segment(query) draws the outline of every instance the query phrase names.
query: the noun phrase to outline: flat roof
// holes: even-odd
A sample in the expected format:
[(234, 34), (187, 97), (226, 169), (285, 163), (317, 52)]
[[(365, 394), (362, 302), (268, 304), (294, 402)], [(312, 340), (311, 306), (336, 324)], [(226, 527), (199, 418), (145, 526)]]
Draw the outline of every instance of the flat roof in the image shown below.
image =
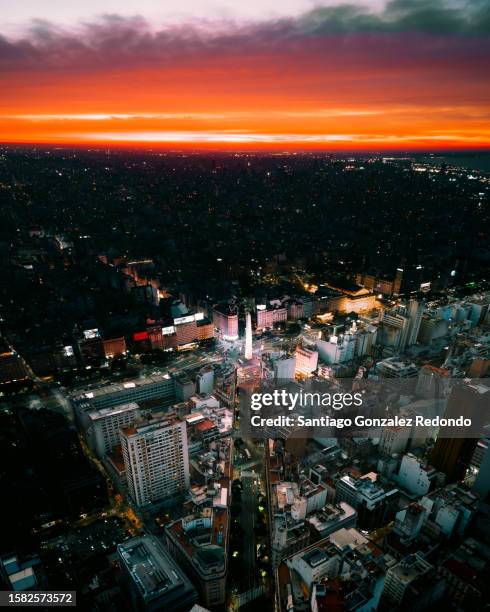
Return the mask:
[(355, 547), (366, 544), (368, 543), (368, 539), (363, 536), (357, 529), (353, 528), (342, 528), (329, 535), (329, 540), (335, 545), (340, 548), (344, 548), (346, 546), (355, 546)]
[(183, 423), (175, 414), (169, 413), (135, 422), (133, 426), (120, 429), (125, 436), (129, 436), (137, 434), (145, 434), (155, 430), (161, 429), (178, 424)]
[(98, 409), (88, 413), (89, 418), (93, 421), (104, 418), (112, 416), (132, 410), (136, 410), (139, 409), (139, 405), (135, 402), (129, 402), (131, 403), (122, 404), (115, 407), (111, 407)]
[(134, 583), (144, 598), (152, 598), (181, 587), (185, 590), (192, 590), (190, 583), (156, 537), (147, 535), (141, 537), (137, 537), (118, 545), (118, 552)]
[(309, 564), (313, 568), (314, 568), (321, 564), (329, 558), (323, 549), (317, 548), (307, 552), (303, 556), (303, 560)]
[(172, 380), (169, 373), (155, 375), (155, 374), (142, 377), (131, 381), (121, 382), (117, 382), (93, 388), (89, 388), (77, 393), (75, 397), (79, 399), (87, 398), (91, 399), (110, 394), (125, 391), (131, 388), (141, 387), (147, 385), (161, 383), (167, 380)]

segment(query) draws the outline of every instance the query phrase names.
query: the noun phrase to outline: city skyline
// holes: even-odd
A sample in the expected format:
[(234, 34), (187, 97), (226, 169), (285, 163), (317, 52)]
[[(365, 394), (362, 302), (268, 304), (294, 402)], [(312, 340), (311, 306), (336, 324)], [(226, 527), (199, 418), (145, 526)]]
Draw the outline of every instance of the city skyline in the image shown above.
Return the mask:
[(186, 1), (179, 12), (155, 7), (154, 3), (107, 5), (103, 15), (93, 2), (86, 3), (83, 15), (73, 2), (59, 12), (57, 6), (41, 14), (32, 2), (20, 2), (0, 28), (0, 81), (3, 93), (0, 109), (0, 132), (5, 143), (30, 143), (207, 149), (352, 150), (360, 151), (489, 149), (490, 145), (489, 110), (489, 17), (483, 1), (468, 2), (405, 3), (397, 0), (367, 4), (317, 4), (292, 0), (279, 8), (267, 2), (261, 9), (252, 3), (248, 9), (236, 9), (228, 2), (198, 5)]
[(0, 512), (0, 586), (21, 602), (60, 589), (83, 610), (195, 610), (194, 604), (211, 611), (355, 609), (419, 609), (471, 610), (488, 597), (490, 468), (490, 285), (488, 281), (488, 154), (460, 155), (201, 154), (55, 147), (0, 146), (0, 191), (2, 195), (0, 317), (0, 486), (6, 493)]
[(271, 612), (479, 610), (490, 597), (490, 79), (490, 3), (486, 0), (186, 0), (174, 3), (157, 0), (16, 0), (0, 0), (0, 461), (0, 606), (72, 606), (90, 612)]

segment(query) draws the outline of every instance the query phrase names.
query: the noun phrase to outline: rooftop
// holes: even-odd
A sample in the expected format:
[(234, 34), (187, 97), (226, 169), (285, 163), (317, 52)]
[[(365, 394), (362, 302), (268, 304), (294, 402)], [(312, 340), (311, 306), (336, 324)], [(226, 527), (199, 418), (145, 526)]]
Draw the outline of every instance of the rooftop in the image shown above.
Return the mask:
[(190, 583), (156, 537), (147, 535), (142, 537), (137, 537), (118, 545), (118, 552), (137, 589), (146, 601), (178, 589), (183, 592), (191, 592), (193, 589)]
[(417, 554), (413, 555), (408, 555), (396, 565), (390, 569), (390, 572), (396, 575), (397, 579), (404, 584), (408, 584), (420, 576), (424, 575), (424, 574), (433, 567), (419, 556)]
[[(179, 519), (167, 525), (166, 530), (174, 542), (179, 545), (191, 561), (196, 561), (204, 570), (207, 566), (226, 563), (226, 551), (228, 531), (228, 508), (215, 507), (211, 508), (204, 508), (202, 512), (187, 517), (185, 526), (183, 519)], [(188, 529), (194, 519), (197, 523), (200, 519), (210, 519), (210, 523), (204, 523), (197, 528)]]
[(124, 404), (113, 407), (104, 408), (92, 411), (88, 413), (89, 418), (93, 421), (117, 415), (131, 410), (135, 410), (139, 409), (139, 405), (135, 402)]
[(129, 437), (137, 434), (139, 435), (143, 435), (160, 429), (177, 425), (183, 422), (173, 413), (169, 414), (155, 414), (155, 415), (135, 422), (133, 426), (128, 427), (121, 430), (124, 436)]
[(80, 392), (77, 392), (75, 399), (96, 399), (96, 398), (128, 390), (132, 388), (141, 387), (152, 384), (158, 384), (170, 380), (170, 375), (167, 373), (163, 374), (155, 374), (125, 382), (118, 382), (107, 385), (91, 387)]

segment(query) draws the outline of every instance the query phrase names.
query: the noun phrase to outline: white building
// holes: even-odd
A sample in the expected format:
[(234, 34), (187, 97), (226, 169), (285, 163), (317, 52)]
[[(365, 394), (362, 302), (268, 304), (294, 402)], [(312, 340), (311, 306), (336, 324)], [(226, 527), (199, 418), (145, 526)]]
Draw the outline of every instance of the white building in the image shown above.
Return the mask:
[(269, 307), (266, 305), (257, 305), (257, 330), (269, 329), (273, 328), (275, 324), (287, 321), (287, 308), (279, 307)]
[(279, 351), (272, 353), (264, 353), (262, 356), (261, 368), (262, 366), (262, 377), (269, 380), (295, 380), (296, 364), (296, 357), (290, 357), (284, 352)]
[(120, 438), (120, 429), (128, 427), (132, 424), (141, 416), (138, 404), (134, 403), (125, 404), (112, 408), (105, 408), (87, 413), (89, 424), (87, 432), (87, 439), (91, 447), (100, 459), (104, 458), (106, 454), (119, 444)]
[(211, 366), (207, 366), (201, 370), (196, 377), (196, 391), (201, 394), (212, 394), (214, 387), (214, 370)]
[(207, 408), (212, 409), (216, 409), (220, 407), (220, 403), (218, 399), (213, 395), (209, 394), (200, 394), (190, 397), (189, 401), (191, 405), (191, 412), (193, 413), (202, 411)]
[(424, 303), (411, 299), (408, 304), (396, 306), (389, 311), (386, 311), (383, 316), (379, 339), (381, 345), (403, 352), (406, 347), (414, 345), (417, 341), (425, 308)]
[[(426, 561), (418, 554), (413, 555), (409, 555), (397, 564), (387, 570), (383, 592), (383, 599), (393, 605), (399, 606), (408, 609), (413, 609), (410, 604), (414, 604), (417, 593), (415, 586), (418, 582), (423, 580), (430, 586), (419, 593), (424, 599), (426, 604), (436, 601), (442, 593), (443, 588), (443, 584), (435, 578), (433, 566)], [(425, 609), (419, 598), (418, 603), (421, 609)]]
[(380, 361), (376, 364), (376, 373), (385, 378), (415, 378), (418, 374), (418, 370), (414, 363), (407, 363), (395, 357), (391, 357)]
[(121, 431), (121, 443), (129, 493), (133, 501), (139, 506), (145, 505), (185, 491), (189, 486), (189, 468), (186, 423), (173, 415), (159, 415), (153, 418), (138, 422), (132, 426)]
[(430, 511), (432, 503), (428, 506), (425, 504), (414, 502), (398, 512), (395, 519), (394, 526), (394, 531), (400, 538), (404, 542), (409, 542), (416, 538), (420, 533), (426, 519)]
[(404, 311), (400, 312), (398, 308), (384, 313), (377, 339), (379, 344), (385, 347), (390, 347), (397, 351), (403, 351), (405, 347), (409, 330), (410, 322)]
[(387, 427), (382, 430), (378, 448), (380, 453), (387, 456), (390, 455), (405, 452), (410, 434), (410, 427), (394, 427)]
[(226, 308), (221, 309), (215, 308), (213, 310), (213, 324), (222, 339), (232, 341), (237, 340), (239, 336), (238, 319), (238, 314), (231, 312)]
[(342, 476), (336, 483), (336, 503), (345, 502), (358, 512), (358, 525), (364, 529), (371, 529), (384, 523), (387, 513), (392, 505), (397, 496), (397, 489), (385, 490), (381, 486), (377, 481), (377, 474), (371, 472), (358, 478), (347, 475)]
[(157, 398), (162, 400), (162, 405), (171, 405), (175, 400), (175, 379), (168, 374), (159, 374), (121, 383), (115, 383), (99, 387), (82, 392), (73, 397), (76, 411), (78, 415), (88, 407), (91, 409), (97, 409), (108, 408), (124, 404)]
[(426, 364), (420, 368), (417, 381), (416, 392), (417, 396), (425, 398), (439, 398), (447, 396), (450, 386), (451, 379), (449, 370), (445, 368), (440, 368)]
[(410, 346), (416, 343), (420, 329), (422, 318), (425, 308), (424, 304), (413, 299), (409, 301), (407, 309), (407, 313), (409, 317), (409, 328), (407, 338), (407, 346)]
[(317, 348), (320, 358), (328, 365), (348, 362), (353, 359), (355, 354), (356, 340), (354, 336), (350, 334), (345, 334), (338, 336), (332, 335), (328, 341), (319, 339), (317, 342)]
[(355, 527), (358, 513), (345, 502), (341, 502), (337, 505), (327, 504), (321, 509), (307, 516), (307, 521), (312, 529), (317, 535), (320, 540), (337, 531), (342, 528), (346, 528)]
[(356, 343), (355, 352), (355, 357), (360, 357), (371, 354), (373, 347), (376, 342), (378, 328), (373, 325), (366, 325), (362, 328), (357, 330), (354, 335)]
[(429, 492), (432, 480), (436, 477), (437, 473), (434, 467), (423, 465), (421, 461), (411, 454), (407, 454), (403, 456), (398, 474), (395, 479), (399, 486), (413, 495), (420, 496), (424, 495)]
[(428, 508), (430, 513), (425, 524), (425, 529), (436, 537), (440, 534), (450, 537), (456, 532), (459, 536), (463, 535), (471, 520), (477, 512), (479, 504), (479, 497), (470, 490), (463, 486), (456, 484), (449, 484), (425, 497), (421, 500), (421, 504)]
[(318, 368), (318, 352), (305, 348), (298, 346), (295, 351), (296, 363), (296, 375), (303, 376), (307, 377)]
[(332, 545), (327, 545), (324, 547), (313, 547), (295, 556), (288, 558), (286, 562), (290, 569), (296, 571), (304, 583), (309, 589), (315, 583), (325, 577), (333, 577), (338, 575), (342, 564), (342, 559), (339, 551)]

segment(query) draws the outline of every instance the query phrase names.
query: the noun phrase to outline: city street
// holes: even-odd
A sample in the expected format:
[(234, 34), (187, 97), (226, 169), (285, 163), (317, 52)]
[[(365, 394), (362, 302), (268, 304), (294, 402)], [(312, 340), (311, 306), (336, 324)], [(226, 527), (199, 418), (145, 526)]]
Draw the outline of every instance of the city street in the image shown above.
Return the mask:
[(242, 482), (243, 486), (242, 493), (242, 498), (241, 525), (244, 531), (244, 546), (243, 550), (244, 560), (244, 565), (247, 569), (247, 574), (244, 578), (244, 582), (242, 590), (247, 590), (255, 586), (255, 575), (256, 549), (254, 528), (255, 526), (256, 504), (257, 495), (256, 494), (257, 488), (255, 484), (257, 480), (258, 476), (255, 472), (242, 472)]

